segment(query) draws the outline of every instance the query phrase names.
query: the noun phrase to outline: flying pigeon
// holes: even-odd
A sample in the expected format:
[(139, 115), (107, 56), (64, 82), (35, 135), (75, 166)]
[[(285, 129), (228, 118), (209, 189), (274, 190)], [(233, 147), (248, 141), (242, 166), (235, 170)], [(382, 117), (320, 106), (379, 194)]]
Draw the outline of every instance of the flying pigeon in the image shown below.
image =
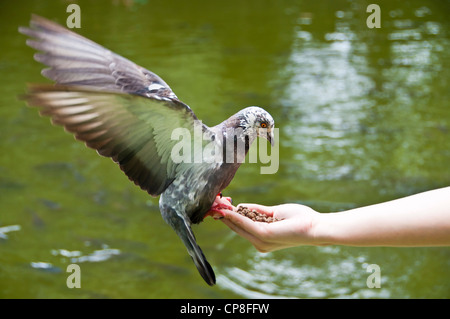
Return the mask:
[(200, 223), (206, 215), (217, 215), (221, 208), (230, 207), (221, 197), (221, 191), (229, 185), (253, 141), (259, 136), (266, 138), (273, 146), (274, 140), (274, 120), (268, 112), (258, 107), (247, 107), (215, 126), (209, 127), (202, 123), (189, 106), (180, 101), (168, 85), (156, 74), (142, 67), (90, 40), (40, 16), (32, 15), (29, 27), (20, 27), (19, 32), (30, 37), (26, 43), (41, 53), (34, 54), (34, 59), (50, 67), (42, 71), (42, 75), (56, 82), (55, 84), (41, 84), (29, 85), (25, 98), (31, 106), (39, 106), (41, 115), (49, 116), (54, 124), (63, 126), (70, 133), (103, 156), (113, 158), (130, 180), (154, 197), (160, 195), (159, 206), (163, 218), (173, 229), (182, 240), (202, 277), (210, 285), (215, 285), (215, 274), (196, 241), (190, 225)]

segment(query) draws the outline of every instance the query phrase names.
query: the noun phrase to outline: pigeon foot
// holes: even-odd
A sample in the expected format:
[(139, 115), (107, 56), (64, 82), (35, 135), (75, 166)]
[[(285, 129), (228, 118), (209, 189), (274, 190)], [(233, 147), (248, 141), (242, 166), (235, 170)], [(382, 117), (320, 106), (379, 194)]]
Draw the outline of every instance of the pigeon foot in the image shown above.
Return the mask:
[(215, 200), (210, 209), (205, 215), (204, 218), (208, 216), (210, 216), (217, 220), (217, 219), (221, 219), (226, 215), (220, 210), (225, 209), (230, 210), (234, 210), (234, 207), (231, 205), (232, 201), (231, 197), (223, 197), (221, 192), (216, 196)]

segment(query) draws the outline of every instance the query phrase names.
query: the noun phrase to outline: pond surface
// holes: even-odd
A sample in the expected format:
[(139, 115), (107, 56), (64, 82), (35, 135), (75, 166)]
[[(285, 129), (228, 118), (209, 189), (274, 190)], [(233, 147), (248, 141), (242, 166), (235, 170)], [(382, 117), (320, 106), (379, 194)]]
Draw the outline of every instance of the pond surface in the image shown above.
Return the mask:
[[(324, 213), (378, 203), (450, 184), (450, 52), (449, 1), (377, 1), (381, 9), (381, 29), (369, 29), (366, 25), (366, 3), (357, 1), (170, 1), (80, 1), (82, 22), (80, 33), (160, 75), (206, 124), (215, 125), (247, 105), (260, 105), (272, 114), (279, 129), (279, 168), (276, 174), (260, 174), (261, 164), (245, 163), (224, 193), (236, 202), (255, 202), (268, 205), (290, 202), (302, 203)], [(25, 37), (16, 32), (19, 25), (27, 25), (32, 12), (65, 24), (68, 1), (3, 1), (0, 5), (0, 251), (0, 298), (352, 298), (450, 298), (450, 248), (409, 248), (299, 247), (266, 254), (258, 253), (250, 243), (234, 234), (223, 223), (208, 219), (194, 229), (198, 241), (217, 274), (217, 285), (211, 288), (202, 281), (181, 242), (159, 215), (157, 198), (152, 198), (131, 183), (112, 161), (101, 157), (28, 107), (16, 97), (24, 92), (26, 83), (47, 81), (40, 74), (42, 66), (31, 59), (34, 51), (25, 45)], [(79, 264), (81, 271), (81, 289), (69, 289), (66, 284), (68, 264)], [(369, 289), (366, 283), (370, 264), (378, 264), (381, 270), (381, 288)]]

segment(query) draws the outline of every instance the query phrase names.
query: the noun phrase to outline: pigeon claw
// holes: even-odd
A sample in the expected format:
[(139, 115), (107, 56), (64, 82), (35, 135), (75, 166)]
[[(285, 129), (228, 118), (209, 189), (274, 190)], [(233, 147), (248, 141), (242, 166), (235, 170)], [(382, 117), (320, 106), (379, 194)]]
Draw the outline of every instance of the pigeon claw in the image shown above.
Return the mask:
[(223, 197), (223, 195), (221, 191), (220, 193), (218, 193), (216, 197), (216, 201), (218, 200), (217, 197), (220, 197), (221, 200), (223, 198), (230, 202), (231, 205), (232, 203), (233, 202), (231, 197)]
[(230, 210), (234, 210), (234, 207), (231, 205), (232, 201), (231, 197), (222, 197), (222, 196), (221, 192), (216, 196), (215, 200), (210, 209), (205, 215), (204, 218), (208, 216), (210, 216), (217, 220), (218, 219), (222, 219), (225, 215), (222, 211), (222, 209)]

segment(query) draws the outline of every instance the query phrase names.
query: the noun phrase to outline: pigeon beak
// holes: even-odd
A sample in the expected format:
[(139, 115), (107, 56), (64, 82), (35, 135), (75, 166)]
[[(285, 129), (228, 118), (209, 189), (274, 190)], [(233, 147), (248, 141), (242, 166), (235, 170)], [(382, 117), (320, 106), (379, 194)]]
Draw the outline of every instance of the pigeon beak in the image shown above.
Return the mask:
[(271, 144), (272, 148), (273, 147), (275, 146), (275, 142), (274, 135), (272, 130), (271, 130), (267, 132), (267, 139)]

